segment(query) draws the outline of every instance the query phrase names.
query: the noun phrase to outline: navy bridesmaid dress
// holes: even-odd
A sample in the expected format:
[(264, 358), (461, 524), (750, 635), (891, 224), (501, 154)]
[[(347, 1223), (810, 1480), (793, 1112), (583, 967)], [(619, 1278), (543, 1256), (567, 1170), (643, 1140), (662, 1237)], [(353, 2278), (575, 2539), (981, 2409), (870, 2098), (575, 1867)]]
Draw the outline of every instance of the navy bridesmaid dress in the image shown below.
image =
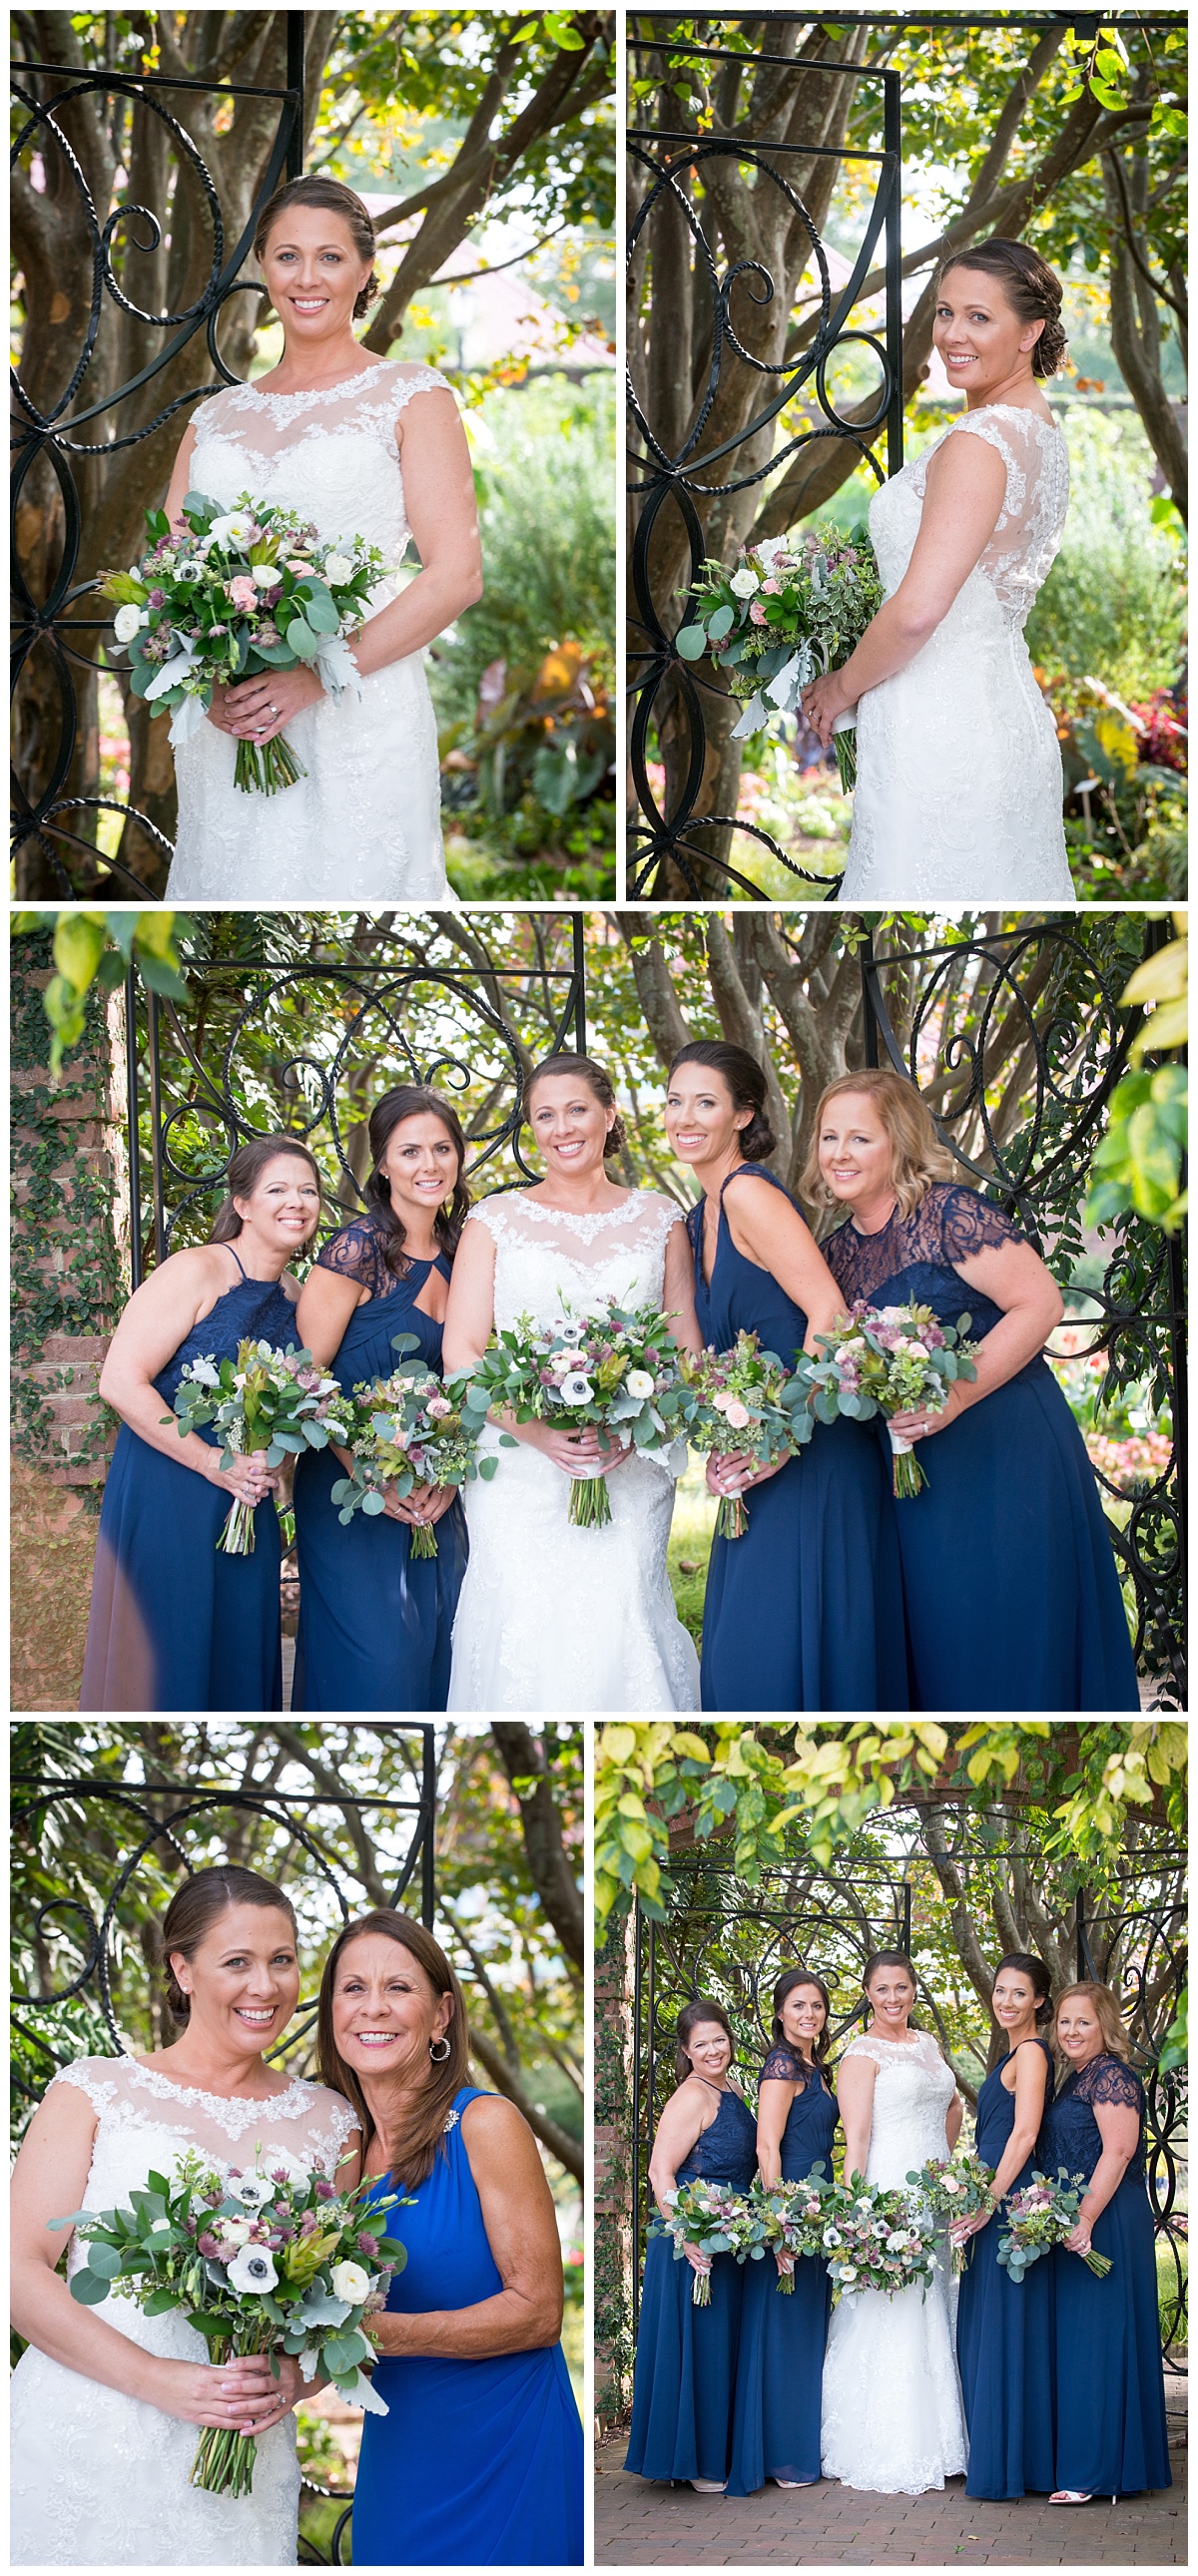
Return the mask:
[[(272, 1495), (255, 1509), (255, 1550), (239, 1557), (216, 1548), (233, 1499), (183, 1462), (156, 1451), (127, 1424), (121, 1427), (106, 1481), (99, 1525), (91, 1607), (79, 1705), (81, 1710), (160, 1711), (279, 1711), (282, 1707), (279, 1521)], [(154, 1383), (169, 1414), (185, 1363), (197, 1358), (233, 1358), (244, 1338), (264, 1339), (278, 1348), (298, 1347), (295, 1304), (277, 1282), (248, 1278), (230, 1242), (240, 1277), (185, 1339)], [(209, 1425), (195, 1435), (214, 1447), (220, 1444), (216, 1429)]]
[[(1011, 2500), (1029, 2491), (1049, 2493), (1054, 2487), (1051, 2261), (1043, 2256), (1015, 2286), (996, 2258), (1004, 2221), (1000, 2210), (967, 2244), (958, 2302), (957, 2351), (969, 2444), (967, 2493), (980, 2498)], [(1014, 2128), (1015, 2097), (1001, 2079), (1011, 2061), (1010, 2052), (987, 2077), (978, 2095), (975, 2144), (978, 2157), (996, 2172)], [(1011, 2193), (1023, 2189), (1034, 2171), (1044, 2171), (1040, 2142), (1009, 2186)], [(1020, 2044), (1042, 2049), (1049, 2069), (1046, 2105), (1052, 2104), (1053, 2058), (1047, 2042), (1038, 2037)]]
[[(728, 2475), (744, 2272), (729, 2252), (711, 2258), (711, 2305), (696, 2308), (693, 2299), (694, 2270), (684, 2256), (675, 2259), (672, 2238), (651, 2233), (646, 2254), (635, 2368), (631, 2433), (624, 2469), (656, 2481), (703, 2479), (722, 2484)], [(675, 2173), (678, 2186), (698, 2177), (720, 2181), (746, 2193), (756, 2170), (756, 2126), (744, 2100), (732, 2089), (711, 2088), (720, 2092), (716, 2117)]]
[[(331, 1488), (346, 1472), (330, 1450), (307, 1453), (296, 1463), (294, 1493), (300, 1600), (292, 1705), (295, 1711), (441, 1711), (448, 1702), (451, 1632), (468, 1551), (465, 1516), (459, 1497), (436, 1524), (437, 1556), (413, 1558), (408, 1525), (359, 1512), (343, 1527)], [(354, 1310), (329, 1371), (349, 1393), (357, 1384), (385, 1376), (418, 1357), (440, 1372), (443, 1326), (414, 1303), (433, 1266), (448, 1279), (451, 1265), (443, 1253), (433, 1262), (411, 1259), (402, 1278), (389, 1271), (377, 1222), (368, 1216), (352, 1223), (322, 1247), (318, 1264), (367, 1286), (370, 1295)], [(417, 1336), (420, 1354), (397, 1352), (392, 1339), (400, 1333)]]
[[(372, 2379), (389, 2412), (365, 2415), (352, 2518), (353, 2565), (400, 2567), (576, 2566), (583, 2558), (583, 2431), (560, 2342), (548, 2347), (480, 2358), (383, 2357)], [(387, 2222), (407, 2250), (407, 2264), (392, 2280), (386, 2307), (401, 2314), (460, 2310), (499, 2295), (504, 2285), (491, 2249), (459, 2122), (481, 2088), (463, 2087), (454, 2097), (445, 2144), (426, 2179), (412, 2187), (415, 2206), (394, 2208)]]
[[(916, 1497), (896, 1502), (910, 1662), (910, 1707), (925, 1711), (1139, 1710), (1136, 1672), (1108, 1528), (1082, 1435), (1046, 1361), (1037, 1355), (1009, 1380), (917, 1447), (928, 1485)], [(820, 1246), (848, 1304), (925, 1304), (943, 1324), (971, 1315), (968, 1339), (979, 1341), (999, 1322), (1001, 1310), (962, 1279), (952, 1264), (1024, 1237), (993, 1204), (966, 1187), (935, 1181), (909, 1218), (896, 1211), (882, 1230), (864, 1235), (850, 1219)]]
[(1055, 2317), (1055, 2488), (1114, 2497), (1171, 2486), (1162, 2366), (1153, 2223), (1143, 2158), (1144, 2092), (1138, 2075), (1118, 2057), (1102, 2054), (1065, 2077), (1042, 2131), (1043, 2170), (1054, 2177), (1061, 2166), (1090, 2179), (1103, 2149), (1093, 2104), (1131, 2106), (1140, 2119), (1137, 2150), (1113, 2196), (1092, 2227), (1092, 2246), (1112, 2262), (1111, 2272), (1098, 2279), (1079, 2256), (1058, 2247), (1046, 2258)]
[[(908, 1707), (900, 1567), (885, 1470), (870, 1426), (842, 1420), (815, 1426), (812, 1442), (774, 1477), (745, 1496), (749, 1527), (739, 1539), (713, 1541), (704, 1602), (700, 1689), (703, 1710), (900, 1710)], [(741, 1329), (758, 1333), (760, 1344), (790, 1366), (803, 1345), (808, 1321), (771, 1274), (736, 1250), (720, 1193), (720, 1219), (711, 1281), (703, 1276), (703, 1201), (686, 1218), (694, 1255), (696, 1312), (703, 1341), (720, 1352), (733, 1346)], [(757, 1163), (738, 1167), (782, 1190), (782, 1183)]]
[[(746, 2264), (735, 2396), (732, 2464), (726, 2492), (745, 2496), (760, 2489), (768, 2477), (795, 2484), (817, 2481), (821, 2474), (821, 2409), (823, 2362), (831, 2310), (831, 2293), (826, 2263), (813, 2256), (795, 2262), (792, 2293), (782, 2293), (772, 2253)], [(762, 2068), (761, 2080), (799, 2081), (781, 2140), (781, 2178), (801, 2181), (820, 2160), (830, 2180), (838, 2110), (817, 2069), (809, 2073), (801, 2057), (783, 2045), (773, 2047)]]

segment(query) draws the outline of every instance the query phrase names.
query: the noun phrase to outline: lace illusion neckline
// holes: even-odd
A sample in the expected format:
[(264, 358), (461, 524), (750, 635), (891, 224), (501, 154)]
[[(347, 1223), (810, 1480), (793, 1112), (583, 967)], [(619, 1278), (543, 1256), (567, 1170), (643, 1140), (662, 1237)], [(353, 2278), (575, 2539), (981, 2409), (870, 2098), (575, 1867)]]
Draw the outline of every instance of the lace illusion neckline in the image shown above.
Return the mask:
[(283, 2092), (264, 2097), (220, 2096), (200, 2088), (177, 2083), (136, 2059), (130, 2057), (127, 2061), (133, 2079), (158, 2095), (183, 2103), (201, 2104), (224, 2126), (228, 2127), (232, 2118), (238, 2127), (248, 2125), (250, 2115), (268, 2111), (280, 2117), (291, 2117), (303, 2109), (310, 2087), (306, 2079), (293, 2078)]
[(1055, 419), (1045, 421), (1032, 407), (999, 402), (983, 404), (972, 411), (967, 408), (963, 414), (955, 416), (959, 419), (976, 418), (987, 412), (1001, 413), (1030, 418), (1042, 431), (1065, 437), (1060, 425)]
[(269, 391), (266, 387), (247, 381), (241, 390), (271, 405), (283, 406), (317, 405), (334, 401), (357, 385), (385, 371), (396, 362), (384, 360), (364, 368), (328, 388), (289, 394)]
[(520, 1202), (524, 1211), (536, 1221), (562, 1223), (581, 1234), (588, 1241), (605, 1226), (622, 1221), (634, 1212), (637, 1199), (645, 1194), (633, 1192), (616, 1207), (592, 1212), (577, 1212), (551, 1207), (524, 1194)]

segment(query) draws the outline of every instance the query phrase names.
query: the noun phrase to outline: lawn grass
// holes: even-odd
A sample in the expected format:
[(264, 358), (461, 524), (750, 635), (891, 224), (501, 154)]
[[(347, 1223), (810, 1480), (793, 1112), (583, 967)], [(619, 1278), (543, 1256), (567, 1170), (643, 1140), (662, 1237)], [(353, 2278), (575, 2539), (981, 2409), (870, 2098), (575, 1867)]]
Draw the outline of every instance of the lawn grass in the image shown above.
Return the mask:
[(705, 1461), (693, 1459), (676, 1487), (667, 1563), (678, 1617), (698, 1646), (700, 1642), (704, 1590), (718, 1504), (705, 1485)]

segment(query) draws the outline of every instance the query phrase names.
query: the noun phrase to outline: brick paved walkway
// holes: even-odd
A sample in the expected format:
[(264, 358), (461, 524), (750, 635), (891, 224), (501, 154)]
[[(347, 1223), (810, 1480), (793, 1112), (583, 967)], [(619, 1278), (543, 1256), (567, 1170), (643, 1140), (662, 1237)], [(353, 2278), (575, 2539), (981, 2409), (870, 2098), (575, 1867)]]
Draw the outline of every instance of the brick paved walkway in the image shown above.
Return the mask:
[(983, 2503), (966, 2496), (963, 2478), (921, 2498), (865, 2496), (828, 2481), (796, 2494), (771, 2485), (747, 2500), (700, 2496), (687, 2486), (666, 2487), (621, 2474), (627, 2434), (604, 2441), (596, 2452), (595, 2562), (597, 2566), (817, 2566), (834, 2564), (928, 2566), (1168, 2566), (1186, 2563), (1185, 2419), (1170, 2410), (1173, 2489), (1138, 2499), (1069, 2511), (1036, 2498), (1013, 2504)]

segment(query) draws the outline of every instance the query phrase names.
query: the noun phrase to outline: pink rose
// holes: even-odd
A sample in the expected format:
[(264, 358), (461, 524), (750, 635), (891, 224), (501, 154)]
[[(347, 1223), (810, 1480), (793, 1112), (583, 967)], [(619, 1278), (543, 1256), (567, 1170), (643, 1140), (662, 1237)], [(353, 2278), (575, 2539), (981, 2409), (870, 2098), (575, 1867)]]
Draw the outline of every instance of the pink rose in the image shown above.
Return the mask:
[(444, 1419), (452, 1414), (453, 1408), (450, 1402), (443, 1397), (434, 1397), (429, 1399), (427, 1410), (432, 1419)]
[(766, 613), (757, 600), (753, 600), (750, 604), (749, 614), (751, 622), (758, 626), (765, 626), (768, 622)]
[(738, 1430), (746, 1427), (750, 1419), (748, 1411), (738, 1399), (733, 1398), (726, 1401), (725, 1405), (721, 1408), (730, 1427)]
[(251, 612), (258, 606), (258, 593), (256, 584), (247, 576), (235, 576), (229, 586), (231, 596), (236, 607), (243, 612)]
[(763, 593), (767, 595), (780, 595), (782, 585), (775, 579), (769, 578), (762, 585)]

